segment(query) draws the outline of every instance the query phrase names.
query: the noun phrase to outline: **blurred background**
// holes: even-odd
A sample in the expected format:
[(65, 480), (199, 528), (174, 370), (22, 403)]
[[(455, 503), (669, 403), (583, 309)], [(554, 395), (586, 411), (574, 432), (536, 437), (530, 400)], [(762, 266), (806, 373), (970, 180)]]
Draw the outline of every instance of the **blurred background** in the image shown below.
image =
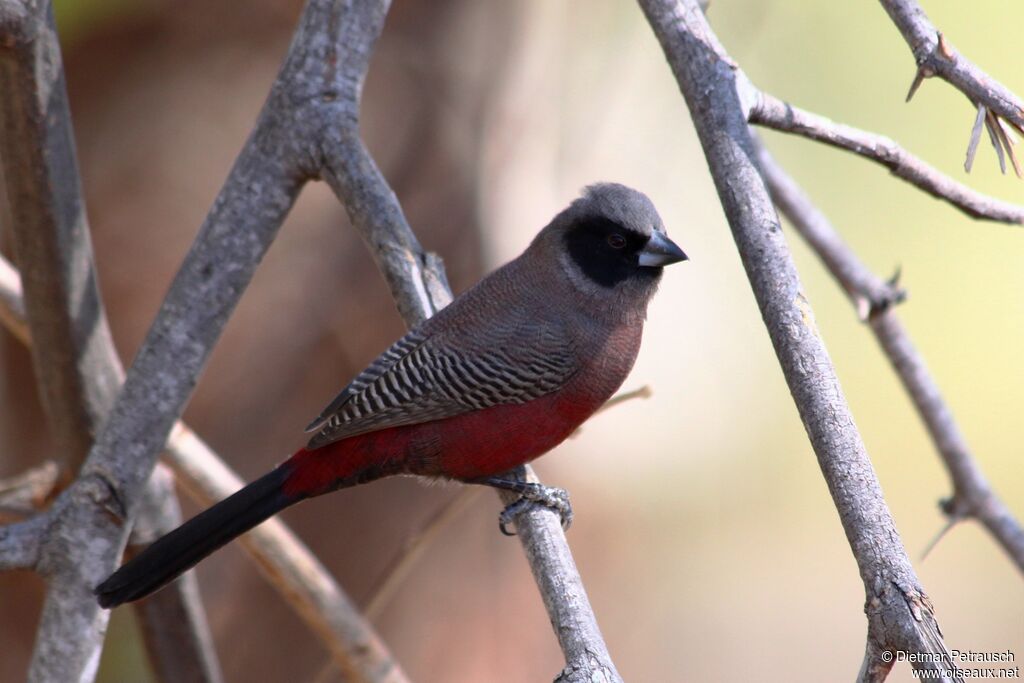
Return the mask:
[[(571, 490), (577, 519), (568, 536), (617, 667), (629, 681), (840, 681), (854, 678), (864, 649), (863, 588), (841, 527), (765, 333), (707, 172), (687, 111), (652, 33), (633, 2), (605, 0), (396, 0), (370, 70), (363, 111), (364, 134), (425, 247), (443, 255), (456, 292), (523, 249), (535, 232), (589, 182), (612, 179), (647, 191), (692, 261), (668, 271), (650, 313), (644, 348), (625, 390), (650, 384), (654, 396), (605, 412), (536, 467), (543, 480)], [(175, 271), (255, 119), (302, 8), (297, 0), (251, 0), (243, 13), (228, 0), (65, 0), (57, 5), (81, 167), (105, 300), (120, 352), (130, 362)], [(1024, 236), (1018, 228), (974, 222), (857, 157), (767, 132), (766, 142), (872, 268), (885, 276), (900, 268), (911, 298), (898, 310), (935, 375), (986, 474), (1019, 519), (1024, 516), (1021, 408), (1024, 404)], [(302, 443), (301, 428), (344, 383), (403, 331), (379, 276), (330, 191), (317, 183), (306, 189), (229, 325), (185, 414), (190, 424), (248, 480), (262, 473)], [(994, 151), (984, 141), (970, 177), (961, 169), (974, 112), (964, 97), (940, 81), (927, 81), (910, 105), (902, 102), (915, 70), (908, 48), (879, 5), (797, 0), (714, 0), (708, 14), (719, 37), (757, 85), (794, 104), (888, 136), (957, 179), (1004, 199), (1024, 204), (1024, 183), (999, 174)], [(1001, 551), (975, 524), (958, 525), (925, 560), (921, 552), (945, 523), (936, 504), (951, 488), (926, 434), (869, 332), (808, 250), (790, 236), (802, 279), (904, 540), (951, 648), (1024, 653), (1024, 581)], [(483, 494), (438, 539), (375, 624), (414, 681), (551, 681), (563, 663), (519, 544), (496, 533), (497, 498)], [(197, 568), (227, 681), (314, 680), (327, 658), (325, 651), (233, 545)], [(366, 603), (407, 536), (457, 491), (395, 479), (310, 502), (284, 514), (360, 605)], [(958, 3), (933, 0), (924, 9), (960, 50), (1018, 94), (1024, 93), (1018, 38), (1024, 5), (1008, 2)], [(22, 471), (51, 449), (32, 385), (28, 355), (11, 336), (0, 332), (0, 478)], [(27, 666), (44, 585), (32, 574), (0, 574), (0, 681), (20, 681)], [(100, 671), (101, 681), (149, 681), (131, 610), (116, 611)], [(905, 664), (889, 680), (913, 681)]]

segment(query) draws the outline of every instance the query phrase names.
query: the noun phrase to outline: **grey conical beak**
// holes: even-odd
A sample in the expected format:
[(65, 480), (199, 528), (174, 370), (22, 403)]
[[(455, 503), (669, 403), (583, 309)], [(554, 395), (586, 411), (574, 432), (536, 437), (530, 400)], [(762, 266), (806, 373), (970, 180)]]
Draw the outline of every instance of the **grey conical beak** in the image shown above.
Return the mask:
[(677, 245), (662, 232), (655, 230), (644, 247), (639, 253), (639, 266), (661, 267), (689, 259), (681, 248)]

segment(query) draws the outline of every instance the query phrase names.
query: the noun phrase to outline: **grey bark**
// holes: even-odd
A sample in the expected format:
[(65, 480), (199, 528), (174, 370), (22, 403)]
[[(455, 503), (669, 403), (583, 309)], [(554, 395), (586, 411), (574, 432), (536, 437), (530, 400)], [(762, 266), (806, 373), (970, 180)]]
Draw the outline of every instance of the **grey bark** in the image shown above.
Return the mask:
[[(239, 538), (240, 542), (266, 577), (324, 643), (338, 667), (347, 674), (350, 680), (399, 683), (405, 680), (398, 669), (374, 651), (379, 645), (370, 625), (320, 561), (280, 519), (274, 517)], [(239, 490), (246, 483), (232, 471), (189, 429), (179, 422), (170, 436), (165, 459), (189, 494), (202, 505), (209, 505)]]
[(876, 276), (861, 262), (797, 184), (764, 148), (759, 147), (759, 160), (762, 172), (775, 203), (822, 260), (862, 313), (861, 317), (870, 327), (913, 402), (950, 476), (954, 493), (940, 505), (952, 523), (972, 517), (984, 525), (1020, 570), (1024, 572), (1024, 530), (993, 490), (970, 449), (923, 358), (916, 348), (893, 307), (903, 298), (902, 290)]
[[(212, 636), (206, 619), (195, 619), (195, 609), (202, 609), (197, 579), (192, 575), (170, 587), (140, 601), (135, 607), (147, 652), (157, 678), (164, 683), (178, 683), (208, 681), (215, 683), (223, 680), (214, 648)], [(162, 535), (176, 528), (182, 521), (181, 511), (174, 490), (174, 476), (166, 466), (158, 465), (146, 486), (148, 495), (143, 497), (141, 508), (133, 527), (127, 551), (129, 557), (140, 552)]]
[[(133, 513), (171, 425), (187, 399), (214, 340), (306, 177), (311, 156), (293, 116), (310, 107), (304, 87), (328, 66), (325, 49), (333, 36), (330, 25), (320, 26), (316, 3), (311, 3), (275, 88), (183, 268), (105, 426), (84, 465), (79, 480), (52, 506), (49, 532), (41, 550), (39, 568), (52, 577), (29, 677), (38, 680), (89, 680), (95, 671), (107, 613), (97, 607), (90, 590), (115, 567)], [(394, 672), (394, 681), (403, 678), (373, 634), (353, 645), (352, 658), (379, 670)], [(26, 41), (42, 34), (50, 51), (42, 64), (53, 65), (56, 44), (52, 29), (39, 33), (40, 19), (25, 36)], [(369, 32), (360, 46), (367, 55), (376, 33)], [(73, 155), (60, 169), (74, 177)], [(386, 680), (380, 676), (367, 676), (365, 680)], [(69, 131), (66, 115), (61, 124)]]
[[(359, 137), (355, 119), (343, 119), (339, 130), (329, 132), (322, 139), (325, 164), (322, 175), (346, 207), (353, 224), (367, 244), (386, 280), (406, 324), (411, 327), (449, 303), (452, 297), (439, 259), (432, 254), (425, 253), (408, 224), (393, 193), (387, 185)], [(565, 681), (620, 681), (605, 644), (561, 527), (559, 516), (551, 511), (538, 510), (522, 516), (517, 522), (517, 530), (568, 666), (559, 679)]]
[[(868, 656), (859, 680), (880, 680), (889, 667), (880, 660), (882, 650), (923, 652), (947, 655), (930, 603), (908, 559), (826, 349), (818, 333), (770, 197), (758, 170), (754, 145), (747, 122), (750, 105), (746, 79), (718, 41), (695, 0), (639, 0), (664, 51), (687, 104), (741, 258), (784, 375), (825, 478), (865, 586), (868, 623)], [(940, 670), (939, 664), (925, 663), (916, 668)]]
[[(82, 478), (53, 507), (52, 537), (47, 539), (43, 560), (60, 561), (81, 538), (91, 541), (77, 556), (76, 572), (51, 589), (55, 603), (72, 607), (61, 615), (44, 615), (44, 624), (59, 621), (74, 630), (78, 638), (62, 641), (64, 678), (88, 678), (93, 670), (88, 655), (100, 639), (103, 623), (87, 590), (112, 569), (129, 521), (138, 507), (142, 487), (171, 428), (183, 408), (221, 330), (306, 179), (323, 175), (338, 192), (381, 266), (404, 317), (414, 323), (439, 308), (450, 296), (438, 261), (422, 252), (393, 197), (358, 138), (358, 100), (369, 57), (388, 7), (388, 2), (309, 0), (283, 66), (254, 129), (179, 272), (129, 373), (112, 412), (84, 465)], [(363, 630), (353, 636), (348, 670), (362, 680), (405, 680), (372, 631)], [(567, 554), (567, 546), (556, 537), (555, 547)], [(546, 520), (559, 532), (557, 520)]]
[(941, 77), (959, 90), (976, 106), (980, 104), (1012, 124), (1019, 130), (1024, 126), (1024, 102), (1013, 93), (955, 50), (953, 46), (931, 22), (916, 0), (880, 0), (881, 4), (905, 39), (913, 54), (918, 70), (913, 91), (923, 78), (935, 76)]
[(958, 182), (912, 155), (888, 138), (831, 121), (825, 118), (790, 105), (761, 91), (750, 113), (750, 122), (776, 130), (800, 135), (831, 146), (849, 151), (874, 161), (888, 168), (892, 174), (912, 184), (935, 198), (948, 202), (971, 217), (1014, 224), (1024, 223), (1024, 207), (984, 195)]
[[(280, 519), (274, 518), (261, 525), (240, 539), (242, 545), (257, 564), (264, 575), (324, 643), (342, 669), (346, 670), (352, 642), (359, 643), (364, 640), (365, 619), (315, 556)], [(244, 486), (244, 482), (187, 426), (179, 421), (172, 431), (165, 451), (165, 460), (191, 497), (204, 507), (227, 497)], [(40, 544), (48, 522), (47, 515), (41, 515), (22, 525), (0, 527), (0, 569), (31, 568), (36, 564)], [(0, 319), (26, 343), (30, 343), (28, 335), (18, 333), (26, 327), (19, 274), (0, 257)], [(23, 517), (40, 508), (34, 489), (52, 490), (44, 467), (30, 472), (32, 480), (40, 479), (39, 486), (20, 477), (5, 481), (13, 490), (0, 493), (0, 505), (12, 502)], [(161, 652), (183, 652), (181, 645), (174, 647), (171, 638), (182, 629), (178, 616), (173, 627), (164, 626), (160, 631), (170, 636), (149, 637), (156, 630), (143, 623), (148, 643)], [(175, 524), (171, 515), (147, 520), (145, 500), (133, 530), (133, 535), (157, 533), (152, 527), (154, 521), (167, 525)], [(162, 669), (168, 672), (167, 680), (182, 680), (180, 663), (162, 659), (170, 665)], [(183, 591), (193, 591), (194, 577), (187, 575), (180, 586)], [(181, 636), (193, 639), (204, 633), (196, 627)], [(158, 595), (173, 595), (175, 591), (169, 588)], [(153, 476), (162, 474), (158, 466)], [(168, 612), (178, 615), (180, 610)]]
[[(95, 275), (87, 220), (80, 186), (60, 51), (49, 2), (5, 2), (0, 8), (0, 117), (0, 163), (3, 167), (4, 221), (10, 226), (15, 254), (24, 272), (21, 282), (39, 390), (66, 481), (76, 475), (97, 430), (109, 413), (123, 376), (106, 320)], [(38, 681), (64, 680), (64, 657), (82, 657), (87, 672), (98, 664), (98, 641), (80, 650), (75, 647), (78, 626), (86, 622), (101, 626), (107, 617), (91, 607), (80, 609), (63, 600), (69, 592), (82, 592), (65, 583), (79, 579), (76, 553), (53, 557), (48, 538), (39, 545), (36, 566), (50, 581), (29, 678)], [(193, 578), (177, 586), (157, 603), (139, 612), (146, 631), (185, 635), (190, 632), (196, 637), (167, 638), (171, 647), (151, 651), (154, 669), (162, 680), (220, 681), (220, 674)], [(176, 505), (172, 486), (147, 487), (148, 522), (164, 529), (178, 518), (161, 516)]]

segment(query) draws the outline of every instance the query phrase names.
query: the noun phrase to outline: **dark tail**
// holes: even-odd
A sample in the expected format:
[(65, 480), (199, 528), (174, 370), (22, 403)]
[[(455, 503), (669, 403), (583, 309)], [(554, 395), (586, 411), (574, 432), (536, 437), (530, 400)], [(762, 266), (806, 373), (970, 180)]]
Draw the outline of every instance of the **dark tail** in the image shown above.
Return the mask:
[(145, 597), (172, 581), (211, 553), (286, 507), (302, 500), (305, 496), (285, 493), (284, 486), (293, 468), (285, 463), (226, 499), (202, 512), (152, 544), (120, 568), (95, 589), (100, 605), (109, 608)]

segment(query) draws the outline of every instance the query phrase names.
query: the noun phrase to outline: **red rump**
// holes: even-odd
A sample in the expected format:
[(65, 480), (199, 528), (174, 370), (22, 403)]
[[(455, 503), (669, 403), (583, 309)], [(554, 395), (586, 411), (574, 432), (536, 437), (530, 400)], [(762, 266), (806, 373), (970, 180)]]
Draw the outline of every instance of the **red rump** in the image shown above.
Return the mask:
[(284, 485), (286, 495), (299, 497), (312, 496), (398, 472), (463, 480), (470, 480), (508, 471), (541, 455), (565, 439), (601, 405), (607, 397), (566, 389), (523, 404), (501, 405), (432, 422), (391, 428), (355, 436), (313, 450), (299, 449), (285, 465), (294, 468)]

